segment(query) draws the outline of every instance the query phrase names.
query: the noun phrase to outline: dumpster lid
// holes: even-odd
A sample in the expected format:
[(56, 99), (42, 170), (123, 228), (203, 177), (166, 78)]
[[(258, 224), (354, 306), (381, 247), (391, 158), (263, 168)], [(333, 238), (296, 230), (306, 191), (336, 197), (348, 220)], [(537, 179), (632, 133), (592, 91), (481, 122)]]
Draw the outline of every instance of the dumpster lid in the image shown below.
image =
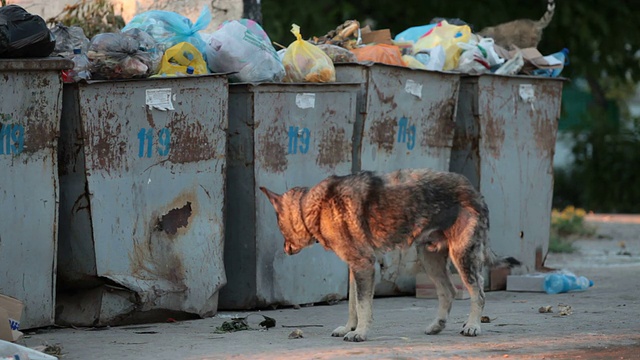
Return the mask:
[(471, 74), (461, 73), (463, 79), (468, 78), (491, 77), (505, 78), (522, 79), (540, 80), (551, 81), (557, 81), (568, 82), (572, 81), (568, 78), (562, 77), (554, 77), (556, 78), (542, 76), (526, 75), (503, 75), (491, 73), (477, 74)]
[(0, 71), (18, 71), (25, 70), (29, 71), (63, 70), (73, 68), (74, 64), (72, 60), (60, 57), (50, 57), (46, 58), (13, 59), (0, 59)]

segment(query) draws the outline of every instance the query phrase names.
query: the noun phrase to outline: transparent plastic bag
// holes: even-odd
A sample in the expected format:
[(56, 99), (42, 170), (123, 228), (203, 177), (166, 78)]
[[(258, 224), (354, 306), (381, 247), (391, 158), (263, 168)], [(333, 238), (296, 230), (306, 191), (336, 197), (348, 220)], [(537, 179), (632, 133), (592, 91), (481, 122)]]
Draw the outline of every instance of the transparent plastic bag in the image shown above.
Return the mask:
[(276, 82), (281, 80), (285, 73), (284, 67), (271, 43), (270, 39), (258, 24), (250, 20), (243, 19), (224, 22), (219, 29), (212, 34), (206, 47), (206, 60), (211, 72), (230, 73), (229, 80), (233, 82)]
[(55, 38), (56, 43), (52, 55), (58, 55), (69, 58), (73, 56), (74, 49), (80, 49), (83, 54), (87, 53), (91, 41), (86, 37), (82, 28), (78, 26), (72, 26), (68, 27), (60, 23), (59, 23), (51, 29), (51, 32)]
[(90, 61), (90, 70), (93, 79), (123, 79), (141, 77), (146, 77), (154, 73), (155, 60), (156, 54), (149, 49), (142, 51), (140, 40), (126, 33), (104, 33), (96, 35), (92, 40), (87, 55)]
[(437, 46), (442, 46), (445, 53), (445, 63), (442, 70), (451, 70), (457, 67), (459, 58), (462, 50), (457, 44), (461, 42), (465, 43), (469, 41), (471, 34), (471, 30), (469, 26), (463, 26), (449, 25), (446, 21), (442, 21), (420, 39), (414, 46), (414, 54), (424, 50), (431, 49)]
[(291, 31), (297, 39), (290, 44), (285, 52), (282, 62), (285, 68), (285, 73), (284, 82), (316, 82), (323, 83), (336, 81), (335, 69), (332, 61), (326, 53), (316, 46), (302, 39), (299, 26), (293, 23)]
[(193, 70), (191, 74), (196, 75), (207, 74), (208, 72), (207, 65), (201, 53), (191, 44), (186, 42), (182, 42), (173, 46), (166, 51), (163, 56), (159, 72), (159, 75), (175, 75), (188, 74), (188, 70), (189, 66)]
[(134, 17), (122, 30), (126, 31), (131, 29), (138, 28), (150, 34), (158, 44), (161, 51), (163, 51), (181, 42), (188, 42), (195, 46), (203, 55), (206, 49), (206, 45), (198, 32), (206, 28), (211, 21), (211, 14), (208, 7), (204, 7), (199, 17), (195, 23), (183, 15), (173, 12), (161, 10), (153, 10), (142, 13)]

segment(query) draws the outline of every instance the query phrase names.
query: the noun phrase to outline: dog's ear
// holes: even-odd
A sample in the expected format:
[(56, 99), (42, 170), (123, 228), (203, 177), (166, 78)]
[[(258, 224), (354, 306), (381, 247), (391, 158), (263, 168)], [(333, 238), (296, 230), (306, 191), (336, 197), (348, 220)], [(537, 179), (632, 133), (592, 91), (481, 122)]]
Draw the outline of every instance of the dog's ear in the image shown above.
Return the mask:
[(279, 195), (271, 191), (264, 187), (260, 187), (260, 189), (268, 198), (271, 203), (274, 207), (277, 213), (278, 212), (279, 212), (282, 207), (282, 195)]

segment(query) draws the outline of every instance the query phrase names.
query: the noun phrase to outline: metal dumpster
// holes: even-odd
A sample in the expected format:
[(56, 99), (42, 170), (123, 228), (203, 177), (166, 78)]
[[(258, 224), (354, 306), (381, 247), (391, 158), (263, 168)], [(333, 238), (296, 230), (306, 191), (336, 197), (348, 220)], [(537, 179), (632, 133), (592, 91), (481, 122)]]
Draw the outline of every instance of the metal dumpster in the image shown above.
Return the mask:
[(61, 195), (60, 206), (60, 245), (58, 254), (59, 274), (57, 323), (83, 325), (118, 324), (166, 319), (167, 313), (174, 317), (189, 313), (204, 317), (214, 315), (217, 310), (218, 291), (226, 282), (223, 264), (224, 223), (223, 218), (226, 152), (226, 135), (228, 103), (227, 78), (220, 75), (119, 81), (102, 81), (65, 85), (61, 129), (60, 174)]
[(57, 141), (60, 121), (62, 94), (61, 70), (71, 68), (74, 64), (68, 60), (48, 58), (44, 59), (22, 59), (0, 60), (0, 168), (3, 174), (0, 184), (0, 264), (0, 293), (19, 299), (25, 304), (21, 325), (21, 329), (52, 325), (54, 321), (57, 233), (58, 202)]
[[(358, 98), (358, 115), (355, 127), (354, 155), (353, 171), (366, 170), (389, 172), (404, 168), (429, 168), (437, 170), (448, 170), (452, 143), (460, 76), (454, 73), (434, 72), (380, 64), (336, 64), (336, 77), (338, 81), (362, 83)], [(415, 274), (422, 269), (414, 246), (401, 250), (395, 250), (379, 255), (376, 267), (376, 285), (375, 294), (384, 296), (415, 293)]]
[(353, 125), (355, 121), (357, 84), (238, 84), (230, 86), (228, 169), (225, 257), (227, 284), (220, 292), (220, 309), (242, 309), (257, 308), (273, 305), (295, 305), (343, 299), (347, 296), (348, 280), (348, 267), (332, 252), (327, 252), (318, 244), (292, 256), (286, 256), (283, 247), (283, 237), (278, 228), (273, 207), (258, 187), (264, 186), (279, 194), (295, 186), (312, 186), (331, 174), (345, 175), (351, 172)]
[(462, 78), (455, 135), (450, 170), (466, 175), (484, 195), (490, 211), (490, 241), (492, 249), (499, 255), (515, 257), (533, 270), (536, 264), (536, 252), (546, 254), (548, 247), (553, 186), (553, 157), (560, 111), (563, 80), (536, 77), (484, 75)]

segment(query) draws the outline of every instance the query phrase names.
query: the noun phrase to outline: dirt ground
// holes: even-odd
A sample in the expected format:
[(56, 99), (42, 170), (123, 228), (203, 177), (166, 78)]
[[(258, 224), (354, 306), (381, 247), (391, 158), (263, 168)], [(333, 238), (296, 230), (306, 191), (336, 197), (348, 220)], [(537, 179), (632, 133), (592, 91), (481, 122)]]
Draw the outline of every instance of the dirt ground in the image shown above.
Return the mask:
[[(483, 325), (483, 335), (473, 338), (458, 335), (469, 311), (469, 300), (455, 300), (448, 327), (440, 335), (429, 336), (424, 334), (424, 329), (436, 312), (437, 300), (408, 297), (378, 298), (374, 301), (374, 324), (367, 343), (350, 343), (330, 336), (332, 329), (346, 322), (347, 301), (331, 306), (315, 306), (264, 311), (259, 313), (276, 319), (277, 325), (267, 331), (253, 330), (221, 334), (215, 332), (216, 328), (231, 317), (242, 314), (224, 312), (213, 318), (182, 322), (116, 327), (104, 329), (42, 329), (28, 334), (20, 343), (30, 347), (47, 344), (61, 346), (63, 360), (170, 359), (174, 360), (235, 359), (487, 359), (503, 358), (524, 359), (640, 359), (640, 238), (640, 217), (613, 217), (590, 215), (587, 221), (597, 225), (600, 238), (576, 241), (578, 251), (572, 254), (548, 254), (546, 266), (569, 270), (593, 280), (596, 285), (584, 292), (553, 295), (541, 293), (487, 292), (485, 313), (492, 321)], [(559, 304), (570, 305), (573, 311), (570, 315), (558, 315)], [(303, 338), (289, 340), (288, 335), (295, 329), (303, 330)], [(249, 317), (251, 326), (258, 328), (262, 317)], [(554, 313), (539, 313), (540, 306), (553, 306)]]

